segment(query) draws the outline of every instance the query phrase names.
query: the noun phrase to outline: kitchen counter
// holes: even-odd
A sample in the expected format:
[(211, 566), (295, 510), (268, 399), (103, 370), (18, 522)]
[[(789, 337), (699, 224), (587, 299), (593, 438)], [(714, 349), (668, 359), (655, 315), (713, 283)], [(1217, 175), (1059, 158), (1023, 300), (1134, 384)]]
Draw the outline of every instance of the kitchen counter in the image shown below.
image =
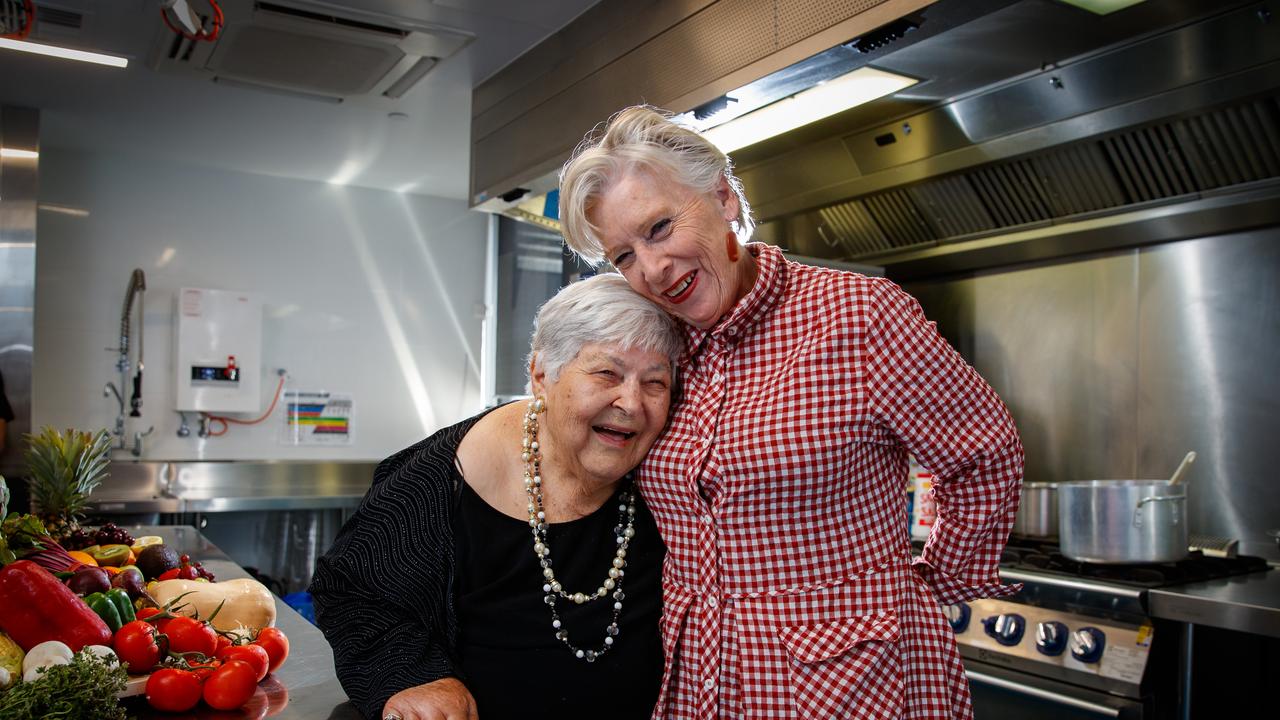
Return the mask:
[[(290, 654), (283, 667), (263, 681), (261, 687), (266, 690), (269, 707), (279, 709), (269, 717), (282, 719), (337, 720), (362, 720), (358, 711), (350, 704), (336, 677), (331, 649), (320, 631), (277, 597), (276, 601), (277, 617), (276, 626), (284, 632), (290, 641)], [(142, 526), (128, 529), (136, 536), (157, 535), (179, 552), (201, 562), (219, 581), (250, 576), (194, 528), (177, 526)], [(152, 710), (142, 697), (126, 700), (129, 712), (140, 718), (168, 718), (183, 717)], [(242, 712), (216, 712), (201, 704), (197, 709), (200, 718), (243, 718), (264, 716)]]
[(1280, 571), (1270, 570), (1220, 579), (1149, 590), (1150, 614), (1157, 618), (1200, 625), (1204, 625), (1273, 637), (1280, 637)]

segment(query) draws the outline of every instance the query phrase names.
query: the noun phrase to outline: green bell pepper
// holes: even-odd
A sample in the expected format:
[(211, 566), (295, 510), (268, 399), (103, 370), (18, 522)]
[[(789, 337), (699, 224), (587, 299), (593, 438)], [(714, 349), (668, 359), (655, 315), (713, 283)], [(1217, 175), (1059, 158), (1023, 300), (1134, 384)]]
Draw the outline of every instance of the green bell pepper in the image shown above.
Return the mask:
[(124, 625), (135, 620), (136, 616), (131, 602), (126, 592), (120, 588), (114, 588), (104, 593), (96, 591), (83, 599), (95, 613), (100, 617), (113, 633), (117, 631)]

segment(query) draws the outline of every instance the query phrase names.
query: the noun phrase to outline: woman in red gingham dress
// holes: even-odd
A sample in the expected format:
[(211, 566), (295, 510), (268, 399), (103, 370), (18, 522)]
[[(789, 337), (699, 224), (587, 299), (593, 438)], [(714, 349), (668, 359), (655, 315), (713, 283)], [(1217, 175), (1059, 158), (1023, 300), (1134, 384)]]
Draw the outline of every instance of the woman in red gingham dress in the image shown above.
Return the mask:
[[(1007, 409), (986, 382), (939, 336), (914, 299), (887, 280), (789, 262), (776, 247), (739, 241), (752, 231), (748, 205), (726, 157), (701, 136), (646, 106), (625, 109), (580, 147), (561, 175), (561, 216), (568, 244), (588, 261), (613, 263), (636, 292), (658, 303), (683, 322), (688, 354), (682, 368), (682, 396), (641, 469), (641, 487), (667, 545), (662, 624), (666, 668), (654, 718), (960, 718), (973, 715), (967, 681), (942, 605), (1015, 592), (1000, 583), (996, 565), (1016, 515), (1023, 464), (1022, 447)], [(934, 473), (937, 521), (921, 555), (913, 561), (904, 510), (908, 452)]]

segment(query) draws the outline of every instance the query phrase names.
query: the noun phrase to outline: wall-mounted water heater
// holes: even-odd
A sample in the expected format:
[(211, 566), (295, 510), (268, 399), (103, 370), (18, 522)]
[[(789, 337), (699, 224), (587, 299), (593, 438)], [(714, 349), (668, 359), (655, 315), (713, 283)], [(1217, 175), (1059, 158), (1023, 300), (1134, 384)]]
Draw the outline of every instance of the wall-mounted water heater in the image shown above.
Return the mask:
[(182, 288), (177, 292), (175, 314), (175, 345), (176, 407), (177, 411), (194, 411), (216, 413), (259, 412), (261, 404), (260, 389), (262, 322), (262, 307), (260, 299), (249, 293), (206, 289)]

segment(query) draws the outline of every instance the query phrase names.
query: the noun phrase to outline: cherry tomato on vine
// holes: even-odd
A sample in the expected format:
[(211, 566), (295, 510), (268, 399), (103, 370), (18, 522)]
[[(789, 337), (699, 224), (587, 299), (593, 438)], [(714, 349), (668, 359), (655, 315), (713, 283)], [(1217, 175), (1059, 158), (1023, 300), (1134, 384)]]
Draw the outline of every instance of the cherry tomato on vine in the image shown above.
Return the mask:
[(171, 649), (175, 652), (183, 653), (188, 652), (198, 652), (207, 656), (214, 656), (217, 645), (218, 635), (208, 623), (184, 616), (179, 616), (169, 621), (164, 632), (168, 635)]
[(215, 670), (221, 666), (222, 660), (211, 658), (204, 661), (188, 661), (191, 671), (195, 673), (203, 683)]
[(289, 654), (289, 641), (283, 632), (276, 628), (268, 627), (261, 630), (251, 644), (263, 647), (267, 652), (270, 659), (269, 672), (275, 672), (283, 663)]
[(255, 669), (246, 662), (238, 660), (229, 660), (216, 670), (205, 680), (202, 694), (205, 702), (211, 707), (221, 710), (229, 710), (241, 707), (252, 697), (257, 687), (257, 674)]
[(136, 612), (136, 620), (146, 620), (156, 627), (159, 631), (163, 633), (169, 621), (168, 617), (153, 621), (148, 619), (164, 612), (156, 608), (144, 608)]
[(113, 643), (116, 654), (122, 663), (128, 663), (130, 671), (136, 674), (146, 673), (165, 656), (164, 640), (159, 637), (156, 628), (144, 621), (132, 621), (121, 627), (114, 636)]
[(219, 650), (217, 658), (224, 662), (235, 660), (243, 661), (253, 667), (256, 673), (256, 681), (260, 681), (268, 674), (270, 666), (270, 656), (266, 649), (260, 645), (248, 644), (250, 645), (230, 646)]
[(217, 643), (215, 651), (215, 654), (220, 653), (223, 649), (232, 645), (232, 641), (224, 635), (219, 634), (217, 638)]
[(146, 685), (146, 699), (151, 706), (159, 710), (170, 712), (181, 712), (191, 709), (199, 702), (202, 695), (201, 681), (195, 673), (174, 668), (163, 668), (151, 674)]

